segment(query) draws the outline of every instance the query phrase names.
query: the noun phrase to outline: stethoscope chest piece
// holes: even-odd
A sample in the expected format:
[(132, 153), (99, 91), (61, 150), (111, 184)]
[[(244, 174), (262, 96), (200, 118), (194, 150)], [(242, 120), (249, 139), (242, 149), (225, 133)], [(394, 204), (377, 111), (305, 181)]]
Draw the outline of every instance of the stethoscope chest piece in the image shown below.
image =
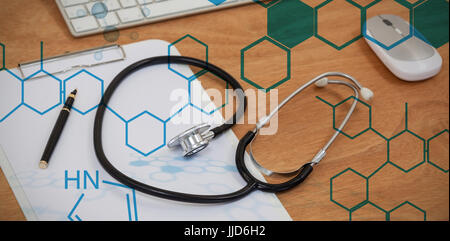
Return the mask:
[(184, 156), (187, 157), (199, 152), (208, 146), (210, 140), (214, 137), (214, 133), (211, 131), (209, 131), (211, 125), (205, 124), (201, 124), (191, 128), (176, 136), (169, 141), (167, 145), (169, 148), (173, 148), (179, 145), (182, 147)]

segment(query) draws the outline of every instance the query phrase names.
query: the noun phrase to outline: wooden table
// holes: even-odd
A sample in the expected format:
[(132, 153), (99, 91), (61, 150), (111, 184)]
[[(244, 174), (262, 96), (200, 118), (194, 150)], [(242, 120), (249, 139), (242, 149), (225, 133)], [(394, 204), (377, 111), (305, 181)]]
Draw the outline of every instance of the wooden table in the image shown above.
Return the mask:
[[(328, 71), (341, 71), (352, 75), (374, 91), (375, 97), (371, 102), (371, 129), (353, 139), (341, 135), (306, 182), (292, 190), (277, 195), (294, 220), (385, 220), (387, 216), (392, 220), (431, 220), (449, 220), (449, 175), (430, 163), (423, 163), (407, 172), (408, 168), (424, 161), (423, 143), (440, 132), (449, 128), (449, 47), (448, 43), (438, 49), (444, 60), (442, 71), (435, 77), (424, 82), (408, 83), (396, 78), (384, 67), (362, 38), (339, 51), (313, 36), (292, 49), (291, 79), (277, 88), (279, 99), (284, 98), (300, 85), (319, 74)], [(189, 33), (208, 45), (210, 62), (218, 64), (239, 79), (240, 75), (240, 50), (267, 34), (267, 9), (252, 3), (246, 6), (122, 30), (116, 43), (125, 44), (148, 39), (161, 39), (172, 42)], [(253, 147), (257, 157), (268, 168), (295, 167), (309, 161), (332, 133), (333, 108), (315, 97), (319, 96), (334, 106), (352, 94), (342, 86), (324, 90), (310, 88), (300, 97), (295, 99), (281, 111), (278, 117), (278, 131), (274, 136), (260, 136)], [(6, 68), (15, 68), (18, 63), (40, 58), (40, 41), (44, 41), (44, 57), (110, 44), (102, 34), (80, 38), (75, 38), (71, 36), (54, 2), (50, 0), (20, 1), (1, 0), (0, 42), (6, 46)], [(246, 55), (246, 70), (251, 78), (263, 86), (269, 86), (281, 79), (286, 69), (273, 67), (283, 62), (283, 55), (271, 45), (262, 44), (257, 52)], [(325, 23), (318, 31), (328, 32), (337, 41), (348, 38), (348, 34), (358, 34), (359, 25), (342, 28), (337, 20), (347, 21), (347, 16), (354, 16), (354, 9), (344, 8), (339, 11), (331, 11), (319, 18)], [(0, 220), (24, 220), (23, 214), (2, 172), (0, 172)], [(447, 131), (430, 142), (430, 158), (448, 170), (449, 154), (448, 150), (449, 136)], [(369, 107), (358, 103), (358, 108), (344, 132), (355, 136), (369, 126)], [(408, 12), (398, 7), (394, 1), (387, 1), (367, 15), (389, 11), (408, 18)], [(198, 49), (193, 41), (177, 45), (183, 55), (198, 56)], [(387, 140), (405, 129), (405, 102), (408, 109), (408, 129), (422, 138), (406, 133), (388, 142)], [(240, 139), (254, 125), (244, 124), (232, 129)], [(351, 103), (347, 102), (335, 107), (336, 121), (342, 119), (346, 108)], [(206, 76), (203, 81), (205, 88), (220, 86)], [(246, 89), (255, 89), (250, 84), (240, 81)], [(267, 178), (279, 183), (284, 178)], [(319, 1), (304, 1), (311, 5)]]

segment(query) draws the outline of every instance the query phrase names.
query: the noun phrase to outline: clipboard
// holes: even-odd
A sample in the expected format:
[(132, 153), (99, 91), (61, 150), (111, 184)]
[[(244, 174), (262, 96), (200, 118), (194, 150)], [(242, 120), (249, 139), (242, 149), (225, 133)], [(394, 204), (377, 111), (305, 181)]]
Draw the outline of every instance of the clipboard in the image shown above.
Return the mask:
[[(148, 57), (166, 55), (170, 44), (160, 40), (148, 40), (122, 46), (108, 46), (43, 60), (21, 64), (19, 68), (0, 72), (0, 80), (8, 78), (20, 79), (25, 93), (23, 103), (0, 124), (0, 165), (25, 215), (28, 220), (68, 220), (72, 221), (97, 220), (292, 220), (274, 193), (255, 192), (240, 200), (232, 203), (205, 205), (174, 202), (140, 193), (117, 182), (104, 171), (97, 161), (92, 143), (93, 121), (95, 114), (95, 105), (114, 76), (128, 65)], [(106, 112), (103, 131), (105, 152), (119, 170), (140, 181), (166, 189), (201, 194), (220, 194), (239, 189), (245, 184), (234, 164), (234, 154), (239, 139), (230, 131), (217, 138), (210, 148), (190, 159), (184, 159), (178, 152), (168, 149), (165, 145), (167, 140), (197, 123), (176, 123), (177, 118), (188, 113), (200, 112), (204, 117), (200, 122), (219, 123), (224, 121), (219, 112), (214, 112), (208, 115), (195, 108), (183, 104), (183, 98), (170, 102), (170, 96), (174, 89), (205, 92), (198, 80), (188, 81), (169, 70), (168, 66), (160, 65), (133, 73), (117, 91)], [(78, 111), (70, 116), (48, 169), (42, 170), (38, 168), (38, 160), (59, 111), (63, 95), (78, 84), (79, 93), (74, 106)], [(50, 100), (53, 94), (58, 104), (39, 105), (32, 100)], [(176, 70), (189, 76), (193, 74), (188, 66), (178, 66)], [(264, 178), (249, 161), (248, 168), (257, 176)], [(172, 46), (170, 54), (179, 55), (178, 51)], [(102, 58), (96, 56), (100, 51)], [(45, 71), (39, 71), (42, 65)]]

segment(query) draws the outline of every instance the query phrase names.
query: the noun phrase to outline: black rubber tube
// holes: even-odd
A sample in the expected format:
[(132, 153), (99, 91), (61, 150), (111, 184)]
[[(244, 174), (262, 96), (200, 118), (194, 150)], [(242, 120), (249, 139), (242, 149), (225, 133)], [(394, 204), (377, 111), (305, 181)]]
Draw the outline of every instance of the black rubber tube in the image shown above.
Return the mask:
[(298, 174), (291, 179), (285, 182), (278, 184), (272, 184), (260, 181), (252, 175), (248, 169), (245, 164), (245, 151), (247, 147), (255, 137), (255, 132), (249, 131), (240, 141), (236, 153), (236, 165), (239, 172), (244, 179), (249, 183), (255, 182), (257, 185), (257, 189), (267, 192), (271, 192), (274, 193), (284, 191), (292, 188), (298, 185), (304, 181), (309, 175), (313, 170), (311, 163), (307, 163), (303, 165)]
[(102, 167), (114, 178), (121, 183), (136, 190), (144, 193), (162, 198), (178, 201), (196, 203), (218, 203), (234, 201), (245, 196), (257, 188), (257, 184), (253, 181), (247, 181), (247, 185), (237, 191), (231, 193), (220, 195), (200, 195), (177, 192), (161, 189), (138, 181), (129, 177), (121, 172), (113, 166), (106, 156), (104, 152), (102, 140), (102, 128), (105, 111), (108, 104), (115, 91), (128, 75), (136, 71), (145, 67), (161, 64), (166, 64), (171, 63), (192, 65), (209, 71), (224, 80), (231, 85), (233, 89), (238, 90), (237, 97), (240, 102), (237, 110), (230, 122), (224, 124), (212, 130), (216, 136), (232, 127), (245, 111), (247, 101), (241, 86), (233, 77), (220, 68), (204, 61), (188, 57), (176, 56), (162, 56), (149, 58), (136, 62), (120, 72), (112, 81), (105, 92), (101, 100), (96, 113), (94, 124), (94, 147), (97, 158)]

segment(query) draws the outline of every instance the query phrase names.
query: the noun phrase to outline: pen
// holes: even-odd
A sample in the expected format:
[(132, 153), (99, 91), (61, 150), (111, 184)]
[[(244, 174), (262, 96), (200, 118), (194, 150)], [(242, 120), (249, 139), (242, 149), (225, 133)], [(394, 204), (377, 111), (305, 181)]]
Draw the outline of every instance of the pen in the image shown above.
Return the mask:
[(77, 93), (77, 92), (76, 88), (75, 90), (71, 92), (66, 101), (60, 113), (53, 129), (50, 136), (46, 146), (40, 162), (39, 163), (39, 167), (42, 169), (46, 169), (48, 166), (49, 161), (52, 154), (56, 146), (69, 115)]

